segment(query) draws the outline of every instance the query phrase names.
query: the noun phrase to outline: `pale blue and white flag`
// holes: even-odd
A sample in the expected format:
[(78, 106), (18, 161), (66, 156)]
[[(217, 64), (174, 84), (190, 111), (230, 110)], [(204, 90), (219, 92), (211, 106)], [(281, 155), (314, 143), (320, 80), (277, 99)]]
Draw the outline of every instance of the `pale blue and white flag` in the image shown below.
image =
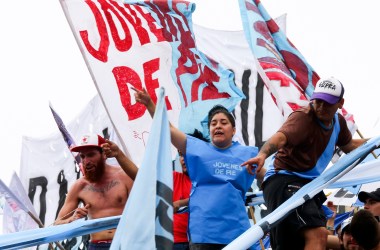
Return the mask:
[(171, 249), (173, 244), (172, 226), (173, 220), (172, 193), (173, 181), (172, 170), (170, 133), (166, 107), (164, 97), (164, 89), (161, 87), (157, 105), (144, 157), (135, 180), (131, 193), (119, 222), (110, 250), (129, 249)]

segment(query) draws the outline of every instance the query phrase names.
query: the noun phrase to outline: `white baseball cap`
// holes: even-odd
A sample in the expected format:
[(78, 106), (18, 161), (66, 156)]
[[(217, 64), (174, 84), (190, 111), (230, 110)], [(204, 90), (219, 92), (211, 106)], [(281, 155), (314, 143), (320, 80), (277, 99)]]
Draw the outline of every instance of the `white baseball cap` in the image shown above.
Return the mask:
[(343, 97), (344, 93), (344, 88), (341, 82), (338, 80), (332, 77), (325, 79), (320, 79), (316, 84), (315, 89), (311, 97), (311, 100), (318, 99), (322, 100), (330, 104), (335, 104), (339, 102)]
[(99, 135), (95, 134), (90, 134), (86, 135), (83, 135), (80, 142), (80, 145), (72, 147), (70, 150), (73, 152), (80, 152), (85, 149), (92, 147), (92, 148), (96, 147), (97, 148), (101, 148), (101, 145), (105, 143), (106, 143), (105, 139)]

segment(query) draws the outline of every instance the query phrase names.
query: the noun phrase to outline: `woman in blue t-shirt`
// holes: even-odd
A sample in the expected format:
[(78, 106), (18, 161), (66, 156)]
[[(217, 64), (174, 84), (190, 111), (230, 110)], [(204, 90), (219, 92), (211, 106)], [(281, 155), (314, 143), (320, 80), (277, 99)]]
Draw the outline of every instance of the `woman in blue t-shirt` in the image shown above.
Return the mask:
[[(236, 130), (234, 116), (224, 107), (218, 104), (208, 112), (208, 126), (210, 134), (211, 142), (209, 143), (185, 134), (177, 128), (170, 124), (171, 138), (172, 143), (184, 156), (192, 186), (189, 203), (189, 229), (190, 249), (221, 249), (248, 229), (250, 225), (245, 206), (245, 194), (254, 181), (254, 176), (249, 174), (245, 167), (240, 166), (245, 160), (257, 155), (258, 151), (257, 147), (244, 146), (232, 140)], [(135, 89), (135, 100), (146, 106), (152, 117), (155, 110), (155, 105), (145, 89), (141, 91)]]

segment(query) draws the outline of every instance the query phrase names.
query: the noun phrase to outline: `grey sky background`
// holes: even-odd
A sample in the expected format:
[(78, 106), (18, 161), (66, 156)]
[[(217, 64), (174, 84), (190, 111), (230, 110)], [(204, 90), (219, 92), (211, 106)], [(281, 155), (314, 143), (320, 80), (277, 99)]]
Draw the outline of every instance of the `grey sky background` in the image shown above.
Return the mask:
[[(56, 132), (57, 128), (49, 109), (49, 100), (65, 122), (69, 123), (85, 106), (92, 97), (96, 95), (96, 90), (81, 54), (67, 22), (58, 0), (41, 0), (35, 1), (20, 0), (16, 1), (0, 1), (0, 113), (1, 117), (0, 128), (0, 153), (0, 177), (7, 185), (13, 171), (19, 172), (21, 149), (21, 136), (44, 137)], [(272, 18), (287, 13), (287, 31), (288, 37), (304, 56), (321, 77), (336, 76), (344, 85), (346, 90), (345, 99), (345, 108), (354, 115), (357, 125), (364, 136), (368, 137), (380, 134), (378, 103), (380, 86), (378, 77), (380, 52), (378, 34), (380, 22), (377, 18), (380, 2), (373, 0), (359, 1), (347, 0), (322, 0), (316, 1), (294, 0), (263, 0), (262, 2)], [(206, 27), (224, 30), (242, 30), (238, 2), (235, 0), (196, 0), (197, 7), (193, 15), (193, 22)]]

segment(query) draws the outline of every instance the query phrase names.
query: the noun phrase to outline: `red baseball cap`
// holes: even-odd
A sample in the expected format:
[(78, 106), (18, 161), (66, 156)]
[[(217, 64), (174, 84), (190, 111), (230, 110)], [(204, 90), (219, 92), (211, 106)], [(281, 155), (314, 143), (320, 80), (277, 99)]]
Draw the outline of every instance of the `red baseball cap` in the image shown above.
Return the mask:
[(85, 149), (93, 147), (100, 148), (102, 144), (106, 143), (105, 139), (99, 135), (95, 134), (88, 134), (90, 135), (86, 135), (82, 136), (80, 143), (80, 145), (72, 147), (70, 150), (73, 152), (80, 152)]

